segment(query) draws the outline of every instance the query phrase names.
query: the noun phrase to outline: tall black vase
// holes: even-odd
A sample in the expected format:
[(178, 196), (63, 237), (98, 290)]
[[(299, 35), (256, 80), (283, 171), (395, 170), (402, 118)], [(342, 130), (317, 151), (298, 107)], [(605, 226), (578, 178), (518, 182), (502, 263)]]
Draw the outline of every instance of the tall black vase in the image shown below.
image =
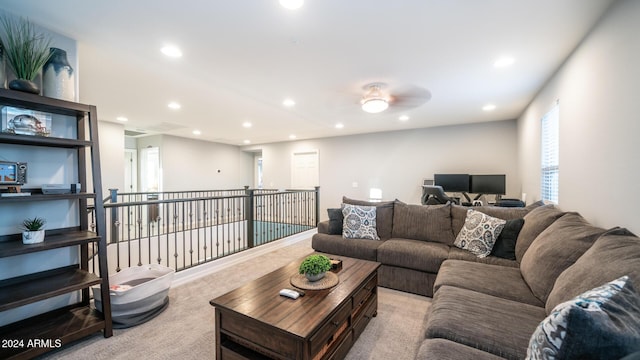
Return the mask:
[(56, 48), (50, 48), (51, 55), (49, 59), (43, 66), (43, 95), (49, 97), (71, 101), (75, 101), (75, 86), (74, 71), (67, 59), (67, 54), (64, 50)]

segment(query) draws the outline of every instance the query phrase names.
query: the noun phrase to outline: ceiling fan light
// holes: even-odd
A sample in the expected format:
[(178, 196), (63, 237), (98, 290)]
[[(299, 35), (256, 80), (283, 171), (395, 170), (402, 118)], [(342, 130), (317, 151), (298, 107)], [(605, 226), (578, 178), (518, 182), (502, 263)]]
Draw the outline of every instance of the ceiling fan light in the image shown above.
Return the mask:
[(279, 1), (281, 5), (282, 6), (288, 9), (294, 10), (299, 8), (303, 6), (304, 2), (304, 0), (281, 0)]
[(389, 105), (388, 101), (386, 99), (380, 98), (371, 98), (373, 99), (368, 99), (363, 101), (362, 104), (362, 110), (368, 113), (379, 113), (387, 109)]

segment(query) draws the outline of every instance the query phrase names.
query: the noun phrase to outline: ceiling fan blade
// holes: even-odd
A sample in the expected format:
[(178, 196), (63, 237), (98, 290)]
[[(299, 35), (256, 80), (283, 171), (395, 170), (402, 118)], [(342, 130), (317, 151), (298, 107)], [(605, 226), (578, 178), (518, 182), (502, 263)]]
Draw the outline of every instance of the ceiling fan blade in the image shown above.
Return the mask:
[(431, 98), (431, 92), (424, 88), (418, 86), (412, 85), (408, 85), (394, 91), (391, 91), (391, 107), (412, 108), (420, 106), (428, 102)]

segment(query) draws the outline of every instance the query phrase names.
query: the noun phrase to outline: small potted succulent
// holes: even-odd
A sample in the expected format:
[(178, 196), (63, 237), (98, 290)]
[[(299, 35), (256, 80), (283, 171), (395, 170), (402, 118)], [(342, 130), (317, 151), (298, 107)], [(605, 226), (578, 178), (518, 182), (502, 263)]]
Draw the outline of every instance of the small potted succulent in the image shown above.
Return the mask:
[(325, 273), (331, 269), (331, 261), (327, 256), (314, 254), (306, 257), (300, 265), (299, 270), (299, 274), (305, 274), (306, 278), (311, 282), (317, 281), (321, 279), (325, 276)]
[(46, 219), (35, 217), (31, 219), (25, 219), (22, 224), (21, 228), (24, 230), (22, 234), (22, 238), (23, 244), (33, 244), (40, 243), (44, 241), (45, 231), (43, 228), (46, 222)]

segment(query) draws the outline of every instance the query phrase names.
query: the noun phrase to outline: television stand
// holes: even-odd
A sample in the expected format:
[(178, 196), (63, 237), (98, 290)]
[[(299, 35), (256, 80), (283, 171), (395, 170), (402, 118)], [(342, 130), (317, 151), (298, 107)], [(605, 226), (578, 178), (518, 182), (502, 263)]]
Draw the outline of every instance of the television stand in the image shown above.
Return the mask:
[[(499, 202), (502, 199), (502, 195), (498, 194), (495, 194), (495, 202)], [(489, 194), (485, 194), (481, 193), (475, 196), (474, 200), (478, 200), (479, 199), (483, 196)]]

